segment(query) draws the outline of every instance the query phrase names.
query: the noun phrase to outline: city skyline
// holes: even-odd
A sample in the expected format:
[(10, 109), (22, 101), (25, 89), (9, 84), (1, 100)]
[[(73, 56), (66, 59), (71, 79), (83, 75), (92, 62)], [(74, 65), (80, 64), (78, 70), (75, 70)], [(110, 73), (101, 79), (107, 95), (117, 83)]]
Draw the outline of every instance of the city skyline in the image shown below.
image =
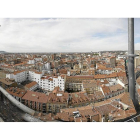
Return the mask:
[[(1, 20), (3, 25), (0, 25), (3, 36), (0, 35), (1, 39), (0, 43), (5, 46), (3, 50), (0, 51), (0, 102), (0, 121), (9, 122), (91, 122), (139, 122), (140, 120), (139, 108), (140, 98), (140, 53), (137, 49), (139, 45), (139, 27), (138, 25), (139, 19), (135, 19), (135, 36), (134, 33), (134, 18), (128, 18), (126, 25), (126, 19), (65, 19), (43, 19), (7, 19)], [(135, 43), (136, 48), (133, 47)]]
[[(1, 39), (0, 42), (1, 47), (1, 51), (14, 52), (71, 52), (91, 52), (91, 51), (95, 52), (99, 51), (116, 50), (127, 50), (128, 44), (128, 27), (126, 18), (90, 18), (85, 19), (77, 18), (39, 18), (30, 18), (26, 19), (20, 18), (13, 19), (15, 18), (5, 19), (0, 19), (0, 26), (1, 24), (0, 31), (1, 29), (0, 35)], [(138, 50), (140, 46), (139, 33), (140, 29), (138, 25), (140, 20), (135, 18), (135, 50)]]

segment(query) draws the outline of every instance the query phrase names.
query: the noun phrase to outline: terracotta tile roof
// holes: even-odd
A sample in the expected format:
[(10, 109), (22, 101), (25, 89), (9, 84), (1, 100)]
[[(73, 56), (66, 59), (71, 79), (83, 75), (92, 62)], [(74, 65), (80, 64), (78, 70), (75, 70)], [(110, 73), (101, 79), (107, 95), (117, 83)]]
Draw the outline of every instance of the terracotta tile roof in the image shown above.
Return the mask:
[(94, 75), (94, 78), (97, 79), (101, 79), (110, 78), (114, 78), (118, 77), (117, 74), (118, 73), (113, 72), (115, 73), (109, 74), (100, 74)]
[(125, 70), (125, 67), (123, 66), (116, 66), (117, 69)]
[(4, 78), (5, 79), (0, 79), (0, 82), (4, 83), (6, 85), (10, 85), (16, 82), (15, 81), (14, 79)]
[(53, 119), (52, 114), (51, 113), (47, 114), (45, 114), (39, 113), (38, 116), (34, 116), (37, 118), (39, 117), (42, 121), (52, 121)]
[(126, 110), (127, 117), (132, 116), (130, 115), (135, 115), (137, 113), (135, 109), (136, 108), (131, 108), (128, 110)]
[(75, 118), (74, 121), (77, 122), (82, 122), (82, 117), (77, 117), (79, 118)]
[(69, 112), (69, 114), (73, 114), (73, 112), (78, 111), (89, 109), (92, 109), (93, 107), (89, 105), (87, 106), (79, 107), (71, 108), (61, 109), (60, 112)]
[(101, 87), (103, 91), (104, 94), (107, 95), (111, 93), (110, 88), (108, 86), (102, 85)]
[(58, 92), (53, 92), (48, 95), (48, 102), (53, 103), (67, 103), (67, 102), (69, 95), (68, 93), (61, 91), (63, 92), (60, 91), (56, 91)]
[(116, 110), (116, 107), (115, 107), (110, 104), (104, 104), (104, 105), (96, 107), (95, 106), (95, 110), (97, 110), (100, 114), (104, 115), (108, 114), (112, 111)]
[(25, 95), (24, 95), (22, 99), (32, 101), (43, 103), (47, 103), (48, 97), (46, 94), (37, 92), (31, 91), (28, 90)]
[(121, 71), (117, 73), (118, 77), (126, 77), (126, 72), (123, 72)]
[(120, 84), (116, 84), (116, 85), (109, 86), (111, 92), (114, 92), (124, 89)]
[(51, 78), (51, 76), (42, 76), (41, 79), (47, 79)]
[(94, 96), (96, 100), (100, 100), (105, 98), (105, 97), (101, 91), (98, 91), (94, 93)]
[(123, 92), (125, 93), (122, 93), (118, 95), (108, 99), (107, 100), (95, 103), (94, 102), (94, 106), (100, 106), (106, 104), (108, 104), (112, 102), (112, 100), (118, 99), (123, 103), (129, 106), (130, 108), (134, 108), (134, 106), (132, 101), (128, 92)]
[(104, 84), (109, 84), (108, 80), (105, 79), (103, 82), (100, 83)]
[(123, 95), (120, 99), (120, 101), (129, 106), (132, 108), (134, 108), (134, 105), (130, 97), (130, 95), (127, 91), (127, 93)]
[(83, 117), (93, 116), (98, 114), (100, 113), (96, 110), (90, 109), (86, 109), (84, 110), (80, 110), (79, 112), (82, 117)]
[(18, 66), (26, 64), (24, 63), (18, 63), (20, 64), (16, 64), (13, 66)]
[(59, 75), (63, 78), (65, 78), (67, 76), (63, 74)]
[(12, 95), (20, 98), (24, 96), (26, 93), (26, 91), (19, 88), (13, 87), (9, 87), (11, 88), (6, 89), (7, 92)]
[(108, 99), (100, 102), (94, 103), (94, 106), (98, 106), (110, 103), (112, 100), (119, 99), (125, 94), (126, 94), (128, 93), (124, 93), (120, 94), (111, 98)]
[(135, 109), (134, 108), (130, 108), (132, 109), (126, 110), (126, 111), (121, 109), (117, 109), (113, 112), (109, 113), (109, 116), (112, 116), (112, 120), (116, 120), (115, 121), (119, 120), (124, 119), (131, 116), (136, 114), (137, 113)]
[(57, 113), (56, 117), (54, 118), (57, 119), (58, 119), (69, 122), (70, 118), (70, 115), (68, 113), (62, 112), (64, 113)]
[(94, 94), (88, 94), (89, 99), (94, 102), (95, 100), (96, 102), (96, 96), (95, 98)]
[(6, 68), (13, 69), (13, 66), (0, 66), (2, 68)]
[(24, 72), (25, 72), (25, 70), (21, 70), (23, 71), (16, 71), (12, 73), (15, 75), (19, 73)]
[[(88, 117), (93, 116), (98, 114), (100, 113), (96, 110), (93, 110), (93, 107), (91, 106), (83, 106), (85, 107), (70, 108), (65, 109), (61, 109), (60, 113), (57, 113), (57, 119), (60, 119), (65, 121), (69, 121), (82, 122), (87, 122), (87, 118), (90, 118)], [(74, 117), (74, 114), (73, 113), (75, 112), (78, 111), (80, 115), (79, 117)], [(69, 119), (72, 118), (74, 119)]]
[(77, 103), (81, 103), (84, 102), (82, 103), (90, 101), (90, 99), (86, 93), (85, 92), (83, 93), (78, 92), (80, 93), (71, 93), (71, 98), (72, 96), (71, 103), (73, 104)]
[(122, 106), (118, 101), (114, 100), (110, 102), (110, 104), (116, 107), (120, 107), (118, 106), (122, 107)]
[(102, 74), (101, 74), (94, 75), (94, 78), (97, 79), (105, 79), (106, 77), (106, 75)]
[(115, 56), (111, 56), (111, 57), (108, 58), (110, 59), (115, 58), (116, 60), (116, 57)]
[(128, 80), (127, 77), (119, 77), (119, 80), (126, 85), (128, 84)]
[(95, 77), (93, 76), (67, 76), (67, 80), (69, 78), (70, 79), (74, 78), (75, 79), (86, 79), (91, 78), (91, 79)]
[(63, 74), (67, 74), (67, 69), (59, 69), (59, 73)]
[(113, 78), (118, 77), (117, 74), (118, 73), (114, 73), (106, 75), (107, 78)]
[(97, 81), (95, 80), (84, 80), (82, 81), (83, 85), (83, 89), (84, 88), (96, 87), (97, 85)]
[(103, 84), (100, 80), (97, 80), (97, 85), (100, 86)]
[(112, 71), (114, 69), (112, 68), (108, 68), (105, 66), (101, 65), (96, 69), (99, 70), (105, 70)]
[(25, 85), (25, 87), (30, 88), (36, 85), (37, 83), (38, 85), (38, 83), (34, 81), (30, 83)]
[(92, 64), (91, 63), (90, 68), (94, 68), (94, 64)]
[(42, 72), (39, 72), (34, 69), (31, 69), (33, 70), (29, 70), (37, 74), (42, 74)]
[(118, 120), (125, 119), (127, 117), (126, 113), (127, 112), (121, 109), (116, 109), (116, 110), (109, 113), (109, 117), (110, 116), (113, 118), (111, 119), (115, 121)]

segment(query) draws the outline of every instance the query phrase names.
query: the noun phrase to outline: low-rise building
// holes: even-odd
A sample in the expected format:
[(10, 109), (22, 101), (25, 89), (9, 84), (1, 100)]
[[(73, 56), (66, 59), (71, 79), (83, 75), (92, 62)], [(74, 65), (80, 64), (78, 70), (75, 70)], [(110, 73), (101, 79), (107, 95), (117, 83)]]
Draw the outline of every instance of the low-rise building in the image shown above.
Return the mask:
[(19, 83), (26, 81), (27, 77), (27, 71), (23, 70), (21, 71), (16, 71), (12, 73), (8, 74), (6, 74), (6, 78), (13, 79), (15, 79), (16, 82)]
[(73, 92), (81, 91), (82, 89), (82, 81), (85, 80), (93, 80), (94, 77), (92, 76), (67, 76), (66, 79), (66, 91)]
[(11, 87), (16, 87), (17, 85), (17, 84), (14, 79), (4, 78), (2, 79), (0, 79), (0, 86), (1, 86), (5, 89)]
[(100, 122), (101, 118), (101, 116), (98, 111), (97, 112), (94, 108), (93, 110), (93, 107), (88, 105), (89, 106), (79, 107), (73, 108), (61, 109), (59, 114), (58, 112), (55, 117), (56, 120), (58, 120), (66, 122), (93, 122), (97, 121), (95, 122)]
[(38, 87), (38, 83), (34, 81), (30, 83), (25, 85), (25, 90), (29, 90), (33, 91), (37, 89)]
[(39, 111), (43, 113), (46, 113), (46, 105), (48, 98), (48, 96), (46, 94), (32, 91), (27, 90), (26, 94), (22, 97), (22, 103), (31, 108), (32, 109)]
[(11, 87), (5, 90), (17, 100), (20, 102), (22, 102), (22, 98), (26, 93), (26, 91), (16, 87)]
[(86, 91), (86, 93), (90, 94), (94, 94), (93, 93), (100, 90), (100, 86), (98, 84), (96, 80), (83, 80), (82, 83), (82, 91)]

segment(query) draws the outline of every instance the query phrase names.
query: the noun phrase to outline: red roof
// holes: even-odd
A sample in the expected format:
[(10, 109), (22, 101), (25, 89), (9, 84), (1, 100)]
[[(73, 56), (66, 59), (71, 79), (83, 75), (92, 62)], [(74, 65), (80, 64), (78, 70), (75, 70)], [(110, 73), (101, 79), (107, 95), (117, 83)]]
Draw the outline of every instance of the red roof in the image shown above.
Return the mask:
[(47, 103), (47, 100), (48, 98), (46, 94), (37, 92), (29, 91), (29, 89), (25, 95), (24, 95), (22, 99), (36, 102), (43, 103)]

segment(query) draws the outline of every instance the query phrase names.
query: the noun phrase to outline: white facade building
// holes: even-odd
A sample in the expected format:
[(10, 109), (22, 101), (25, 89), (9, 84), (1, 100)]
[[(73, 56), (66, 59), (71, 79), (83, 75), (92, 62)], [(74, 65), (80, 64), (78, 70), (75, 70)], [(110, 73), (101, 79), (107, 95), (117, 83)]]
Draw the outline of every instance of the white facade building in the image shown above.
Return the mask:
[(50, 70), (51, 66), (50, 63), (46, 63), (45, 65), (45, 69), (48, 70)]
[(35, 60), (33, 59), (29, 60), (28, 59), (28, 64), (35, 64)]
[(62, 76), (55, 77), (57, 76), (54, 77), (44, 76), (41, 78), (40, 84), (39, 84), (41, 88), (45, 90), (50, 91), (54, 90), (55, 87), (59, 86), (61, 91), (64, 91), (65, 89), (65, 80), (64, 76), (60, 75)]
[(15, 71), (15, 72), (10, 74), (6, 74), (6, 78), (12, 79), (16, 79), (14, 80), (18, 83), (24, 82), (27, 78), (27, 71), (23, 70), (24, 71)]
[(31, 81), (36, 81), (38, 83), (39, 87), (45, 90), (50, 91), (54, 90), (55, 87), (59, 86), (61, 91), (64, 91), (65, 89), (65, 75), (61, 75), (57, 77), (57, 76), (52, 77), (50, 76), (42, 76), (44, 75), (44, 71), (40, 72), (38, 72), (34, 70), (29, 70), (31, 71), (22, 71), (18, 72), (20, 71), (15, 72), (12, 74), (6, 74), (6, 78), (12, 79), (11, 78), (15, 79), (16, 82), (20, 83), (26, 81), (27, 79)]
[(42, 61), (42, 60), (41, 56), (40, 58), (34, 58), (34, 59), (36, 62), (41, 61)]
[(111, 74), (115, 71), (112, 69), (113, 70), (108, 70), (98, 69), (96, 71), (97, 74)]

